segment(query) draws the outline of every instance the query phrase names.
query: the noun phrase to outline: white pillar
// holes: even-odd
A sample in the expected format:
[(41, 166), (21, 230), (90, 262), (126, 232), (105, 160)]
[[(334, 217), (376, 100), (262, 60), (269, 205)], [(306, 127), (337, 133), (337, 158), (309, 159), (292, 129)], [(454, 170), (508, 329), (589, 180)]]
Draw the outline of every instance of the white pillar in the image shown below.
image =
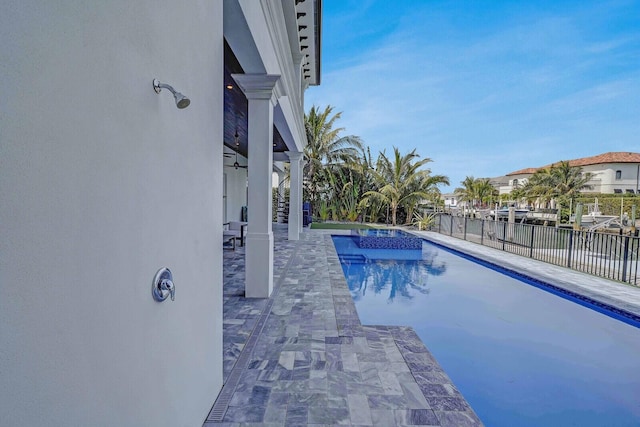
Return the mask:
[(276, 84), (281, 76), (261, 74), (233, 74), (233, 78), (240, 86), (248, 100), (248, 213), (248, 231), (246, 239), (245, 266), (245, 298), (268, 298), (273, 290), (273, 253), (272, 208), (273, 136), (273, 107), (277, 103)]
[(278, 203), (277, 210), (277, 223), (284, 223), (284, 213), (280, 209), (281, 206), (284, 206), (285, 198), (285, 187), (283, 183), (287, 175), (283, 172), (279, 171), (277, 173), (278, 178), (278, 182), (277, 203)]
[(288, 151), (287, 154), (290, 160), (290, 197), (289, 206), (288, 229), (288, 240), (299, 240), (299, 235), (302, 229), (302, 174), (301, 161), (303, 157), (303, 152), (294, 152)]

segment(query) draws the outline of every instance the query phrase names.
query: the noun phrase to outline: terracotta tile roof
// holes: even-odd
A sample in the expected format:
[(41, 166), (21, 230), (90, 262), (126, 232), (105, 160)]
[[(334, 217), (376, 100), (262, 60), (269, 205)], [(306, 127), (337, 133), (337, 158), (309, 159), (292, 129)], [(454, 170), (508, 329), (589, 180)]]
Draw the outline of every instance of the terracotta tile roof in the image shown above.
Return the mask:
[(523, 174), (532, 174), (536, 172), (539, 168), (526, 168), (524, 169), (523, 169), (508, 173), (506, 176), (516, 175)]
[[(640, 163), (640, 153), (626, 152), (610, 152), (590, 157), (586, 157), (577, 159), (569, 160), (569, 165), (574, 167), (577, 166), (583, 166), (599, 164), (618, 163)], [(528, 168), (508, 173), (507, 176), (522, 174), (533, 174), (538, 170), (547, 168), (559, 163), (559, 161), (548, 165), (536, 168)]]
[(600, 155), (572, 160), (569, 161), (570, 166), (582, 166), (598, 164), (615, 163), (640, 163), (640, 153), (626, 152), (608, 152)]

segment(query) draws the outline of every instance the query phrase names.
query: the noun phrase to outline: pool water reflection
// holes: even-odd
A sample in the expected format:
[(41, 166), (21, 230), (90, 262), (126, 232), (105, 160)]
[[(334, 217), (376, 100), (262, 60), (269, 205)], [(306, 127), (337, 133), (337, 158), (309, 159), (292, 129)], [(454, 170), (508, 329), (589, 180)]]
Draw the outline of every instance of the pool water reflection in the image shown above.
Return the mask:
[(470, 261), (425, 241), (421, 251), (359, 249), (350, 236), (333, 236), (351, 294), (363, 324), (402, 325), (412, 326), (486, 425), (495, 426), (635, 426), (640, 425), (640, 329), (577, 304)]

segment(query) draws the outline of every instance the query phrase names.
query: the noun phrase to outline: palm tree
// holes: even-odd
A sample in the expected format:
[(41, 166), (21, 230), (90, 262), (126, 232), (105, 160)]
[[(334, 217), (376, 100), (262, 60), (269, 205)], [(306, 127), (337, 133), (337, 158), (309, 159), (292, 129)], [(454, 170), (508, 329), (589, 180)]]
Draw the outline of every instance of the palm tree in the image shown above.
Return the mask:
[(493, 200), (498, 198), (499, 194), (498, 190), (492, 185), (489, 178), (478, 178), (474, 184), (475, 193), (477, 198), (481, 203), (484, 206), (491, 203)]
[(459, 187), (454, 190), (454, 193), (460, 201), (466, 202), (471, 204), (471, 207), (474, 207), (476, 198), (476, 191), (475, 187), (476, 179), (472, 176), (467, 176), (461, 183), (463, 187)]
[(556, 165), (552, 165), (550, 172), (553, 178), (554, 186), (554, 191), (557, 197), (562, 196), (569, 199), (574, 199), (579, 195), (582, 190), (592, 189), (592, 186), (588, 184), (592, 177), (592, 173), (583, 173), (581, 167), (571, 167), (568, 161), (562, 161)]
[(533, 174), (522, 188), (522, 193), (527, 200), (537, 200), (537, 202), (546, 206), (554, 197), (554, 182), (549, 169), (540, 169)]
[(360, 205), (366, 206), (373, 202), (379, 202), (390, 207), (393, 225), (397, 225), (397, 211), (400, 206), (413, 208), (418, 200), (427, 199), (433, 196), (434, 187), (441, 183), (448, 184), (448, 178), (444, 176), (430, 177), (430, 169), (419, 169), (432, 160), (428, 158), (415, 161), (419, 156), (414, 150), (403, 156), (397, 147), (393, 147), (394, 153), (391, 159), (386, 156), (385, 152), (380, 153), (375, 170), (373, 174), (377, 188), (364, 193)]
[[(411, 223), (414, 216), (414, 210), (426, 202), (430, 203), (433, 205), (437, 203), (440, 199), (441, 193), (437, 185), (443, 184), (448, 185), (449, 183), (448, 177), (441, 175), (433, 175), (427, 174), (414, 182), (413, 187), (409, 189), (413, 194), (413, 196), (408, 196), (402, 205), (406, 211), (405, 224)], [(428, 196), (423, 197), (423, 193)]]
[[(365, 193), (376, 188), (376, 184), (374, 175), (375, 165), (372, 159), (370, 148), (366, 147), (361, 149), (358, 155), (353, 158), (344, 165), (350, 171), (349, 175), (353, 181), (354, 185), (357, 189), (358, 199)], [(381, 205), (372, 203), (367, 206), (359, 206), (364, 219), (368, 217), (371, 221), (375, 222), (381, 209)]]
[(313, 105), (305, 117), (305, 126), (308, 143), (304, 150), (306, 164), (304, 168), (305, 188), (308, 197), (311, 201), (313, 209), (317, 209), (320, 198), (320, 194), (327, 186), (327, 174), (335, 173), (337, 165), (348, 161), (358, 156), (358, 149), (362, 149), (363, 145), (359, 137), (351, 135), (342, 137), (339, 135), (345, 128), (334, 128), (335, 123), (341, 116), (340, 112), (333, 114), (333, 106), (326, 106), (323, 111)]
[(472, 208), (476, 208), (478, 204), (485, 205), (498, 197), (498, 191), (491, 183), (489, 178), (475, 178), (472, 176), (468, 176), (461, 182), (462, 186), (457, 188), (453, 191), (458, 197), (459, 200), (463, 201), (470, 202)]
[(563, 204), (569, 200), (575, 200), (582, 190), (590, 189), (593, 187), (587, 183), (593, 176), (589, 173), (583, 173), (581, 167), (571, 167), (568, 161), (563, 161), (550, 167), (536, 171), (522, 189), (524, 196), (529, 199), (536, 199), (545, 204), (555, 199)]

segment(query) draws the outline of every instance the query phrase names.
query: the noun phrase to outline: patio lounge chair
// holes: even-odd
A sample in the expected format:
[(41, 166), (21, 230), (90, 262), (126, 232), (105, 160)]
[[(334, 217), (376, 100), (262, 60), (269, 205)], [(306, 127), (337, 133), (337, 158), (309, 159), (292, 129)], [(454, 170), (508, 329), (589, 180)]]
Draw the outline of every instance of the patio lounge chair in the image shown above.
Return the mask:
[(236, 235), (235, 231), (223, 230), (223, 245), (228, 242), (231, 246), (231, 249), (235, 251), (236, 245)]
[(235, 233), (235, 238), (240, 241), (240, 246), (244, 246), (245, 232), (244, 227), (248, 226), (246, 222), (238, 221), (231, 221), (224, 224), (226, 227), (226, 231), (231, 233)]

